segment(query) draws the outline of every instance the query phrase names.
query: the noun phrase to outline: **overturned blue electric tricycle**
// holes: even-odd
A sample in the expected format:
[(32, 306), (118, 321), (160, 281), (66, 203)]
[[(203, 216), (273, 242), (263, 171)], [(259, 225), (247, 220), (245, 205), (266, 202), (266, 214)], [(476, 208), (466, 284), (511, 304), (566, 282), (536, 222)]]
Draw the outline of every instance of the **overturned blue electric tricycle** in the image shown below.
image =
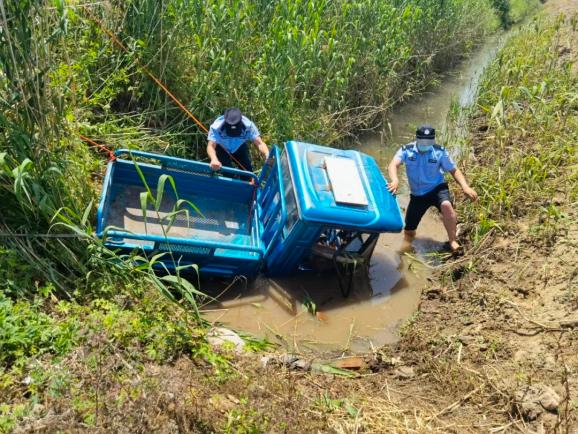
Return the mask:
[(120, 150), (115, 153), (117, 158), (108, 164), (98, 210), (97, 235), (103, 239), (106, 246), (127, 253), (137, 250), (149, 257), (156, 256), (168, 269), (196, 264), (201, 275), (254, 277), (261, 272), (269, 276), (289, 275), (303, 268), (315, 256), (338, 261), (355, 261), (361, 257), (368, 261), (380, 232), (400, 232), (404, 223), (395, 197), (387, 189), (387, 183), (373, 158), (357, 151), (336, 149), (289, 140), (282, 151), (274, 145), (260, 176), (232, 168), (223, 168), (217, 174), (205, 163), (138, 151)]

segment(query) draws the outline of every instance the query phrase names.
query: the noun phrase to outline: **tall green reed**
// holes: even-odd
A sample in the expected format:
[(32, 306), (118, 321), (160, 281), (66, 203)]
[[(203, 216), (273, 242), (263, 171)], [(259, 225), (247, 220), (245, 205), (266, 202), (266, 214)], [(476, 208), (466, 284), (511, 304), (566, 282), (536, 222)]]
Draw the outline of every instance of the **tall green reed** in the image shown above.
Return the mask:
[[(193, 112), (208, 123), (228, 106), (239, 105), (257, 122), (267, 140), (278, 142), (291, 138), (300, 138), (330, 144), (363, 127), (373, 126), (394, 103), (421, 89), (432, 81), (435, 71), (440, 71), (462, 56), (476, 40), (495, 27), (497, 20), (489, 1), (449, 0), (442, 2), (428, 0), (396, 1), (361, 0), (345, 2), (303, 0), (294, 2), (232, 1), (220, 0), (160, 3), (149, 0), (134, 0), (111, 10), (93, 8), (107, 26), (116, 30), (129, 47), (134, 47), (133, 54), (141, 59), (187, 103)], [(180, 143), (191, 145), (188, 156), (201, 149), (205, 136), (197, 133), (195, 126), (181, 114), (168, 115), (161, 109), (167, 105), (164, 96), (149, 83), (141, 82), (140, 88), (151, 112), (147, 123), (173, 131), (177, 129), (189, 133)], [(185, 148), (179, 147), (178, 152), (186, 152)]]
[[(27, 278), (20, 276), (21, 282), (2, 283), (2, 289), (15, 296), (32, 296), (39, 286), (48, 281), (54, 284), (59, 295), (80, 298), (97, 294), (101, 287), (113, 287), (134, 278), (142, 279), (155, 286), (167, 297), (175, 287), (191, 304), (191, 284), (180, 279), (173, 282), (170, 276), (160, 278), (153, 274), (155, 258), (149, 259), (144, 266), (132, 256), (119, 258), (94, 237), (93, 221), (98, 179), (92, 177), (100, 172), (100, 162), (76, 136), (78, 129), (90, 131), (91, 112), (82, 110), (88, 106), (106, 116), (113, 98), (123, 89), (118, 85), (128, 82), (132, 65), (110, 49), (103, 49), (90, 38), (92, 29), (78, 31), (79, 17), (61, 1), (56, 1), (54, 9), (35, 1), (22, 1), (17, 3), (1, 4), (0, 63), (0, 202), (1, 206), (0, 221), (0, 264), (16, 268), (26, 263)], [(105, 56), (110, 62), (98, 63)], [(183, 304), (172, 296), (171, 300)]]
[[(0, 47), (0, 123), (2, 127), (0, 138), (0, 201), (2, 208), (0, 219), (1, 244), (17, 251), (26, 262), (33, 264), (37, 275), (53, 281), (63, 290), (76, 278), (86, 271), (82, 266), (81, 258), (86, 256), (84, 246), (58, 238), (48, 239), (35, 234), (47, 234), (53, 217), (59, 207), (65, 206), (75, 210), (84, 201), (88, 203), (93, 194), (89, 184), (81, 181), (82, 170), (74, 161), (82, 157), (82, 151), (70, 155), (71, 148), (66, 138), (62, 114), (63, 99), (47, 82), (47, 76), (57, 56), (49, 47), (60, 42), (67, 31), (65, 19), (58, 8), (52, 13), (47, 13), (44, 8), (36, 2), (23, 0), (19, 2), (2, 3), (0, 10), (0, 21), (2, 28)], [(20, 237), (9, 237), (17, 233)]]

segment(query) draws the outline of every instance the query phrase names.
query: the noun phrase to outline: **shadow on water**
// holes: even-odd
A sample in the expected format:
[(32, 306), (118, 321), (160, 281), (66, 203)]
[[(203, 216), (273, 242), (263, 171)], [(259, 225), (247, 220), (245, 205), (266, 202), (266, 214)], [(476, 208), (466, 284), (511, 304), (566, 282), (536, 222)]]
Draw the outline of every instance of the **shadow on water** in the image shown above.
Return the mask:
[[(426, 284), (432, 268), (445, 259), (444, 244), (447, 240), (444, 228), (436, 209), (425, 214), (408, 254), (402, 254), (402, 234), (382, 234), (375, 249), (368, 272), (355, 278), (352, 292), (348, 298), (342, 297), (336, 272), (317, 273), (307, 272), (280, 279), (260, 278), (250, 284), (236, 283), (223, 292), (228, 283), (212, 281), (203, 283), (202, 289), (220, 301), (204, 307), (205, 317), (210, 321), (280, 343), (289, 351), (336, 351), (365, 352), (397, 341), (399, 326), (413, 315), (417, 307), (421, 290)], [(451, 102), (456, 101), (463, 107), (473, 102), (481, 72), (495, 55), (499, 44), (497, 38), (492, 38), (455, 72), (448, 76), (434, 92), (420, 96), (399, 107), (391, 114), (387, 131), (362, 137), (356, 148), (374, 157), (385, 174), (390, 160), (399, 146), (411, 141), (417, 124), (431, 123), (442, 130)], [(398, 201), (403, 212), (410, 200), (407, 186), (401, 173), (402, 184), (399, 190)]]

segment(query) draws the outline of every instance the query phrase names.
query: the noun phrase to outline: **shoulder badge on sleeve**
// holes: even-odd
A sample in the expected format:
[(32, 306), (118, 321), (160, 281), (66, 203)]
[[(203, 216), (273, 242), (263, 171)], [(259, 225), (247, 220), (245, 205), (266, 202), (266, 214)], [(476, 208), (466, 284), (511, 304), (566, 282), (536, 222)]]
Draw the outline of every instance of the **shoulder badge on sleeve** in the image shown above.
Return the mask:
[(412, 142), (402, 145), (402, 150), (406, 151), (411, 150), (413, 150), (413, 148), (415, 144), (415, 142)]

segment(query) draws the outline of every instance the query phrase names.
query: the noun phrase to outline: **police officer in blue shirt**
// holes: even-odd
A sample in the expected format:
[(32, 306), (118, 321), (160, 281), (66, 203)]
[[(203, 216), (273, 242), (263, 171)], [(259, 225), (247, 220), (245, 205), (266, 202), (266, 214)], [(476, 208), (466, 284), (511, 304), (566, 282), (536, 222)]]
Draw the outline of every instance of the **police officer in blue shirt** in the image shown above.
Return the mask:
[(210, 159), (210, 165), (212, 170), (219, 170), (222, 166), (231, 167), (233, 161), (242, 170), (253, 172), (250, 154), (247, 142), (252, 140), (266, 160), (270, 150), (261, 138), (258, 130), (255, 124), (241, 113), (240, 109), (234, 107), (226, 110), (223, 115), (219, 117), (211, 124), (208, 137), (207, 153)]
[(464, 191), (465, 195), (475, 202), (477, 194), (468, 184), (463, 174), (457, 167), (445, 148), (435, 143), (435, 129), (430, 125), (422, 125), (416, 131), (416, 141), (403, 146), (397, 152), (389, 165), (388, 170), (391, 181), (388, 186), (389, 191), (395, 195), (399, 184), (397, 169), (403, 162), (406, 166), (406, 171), (411, 193), (405, 219), (404, 237), (407, 242), (411, 242), (415, 236), (417, 227), (426, 211), (432, 206), (436, 206), (441, 213), (448, 236), (450, 249), (454, 252), (460, 251), (460, 246), (456, 238), (457, 216), (452, 204), (450, 193), (443, 174), (448, 171)]

